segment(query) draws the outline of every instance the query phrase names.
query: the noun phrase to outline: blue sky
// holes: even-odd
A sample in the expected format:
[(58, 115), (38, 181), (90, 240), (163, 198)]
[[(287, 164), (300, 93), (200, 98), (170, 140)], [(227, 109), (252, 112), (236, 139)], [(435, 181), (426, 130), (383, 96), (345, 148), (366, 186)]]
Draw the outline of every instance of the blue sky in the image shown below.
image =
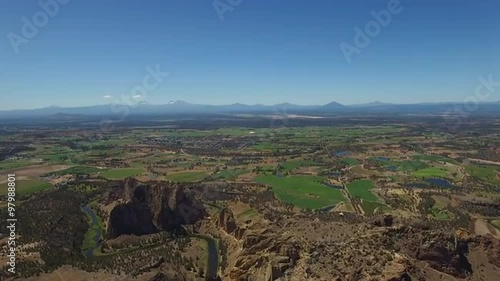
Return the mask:
[[(357, 54), (353, 54), (349, 64), (339, 46), (342, 41), (354, 46), (355, 26), (362, 28), (373, 19), (371, 11), (387, 10), (389, 1), (369, 0), (360, 1), (346, 0), (288, 1), (243, 0), (220, 18), (212, 1), (190, 0), (137, 1), (121, 0), (70, 0), (66, 5), (59, 4), (59, 10), (30, 38), (23, 37), (23, 16), (33, 23), (34, 14), (43, 10), (39, 3), (50, 0), (2, 0), (0, 6), (0, 109), (37, 108), (53, 105), (74, 106), (109, 103), (103, 96), (128, 96), (147, 74), (146, 67), (160, 65), (160, 70), (171, 74), (147, 93), (148, 103), (166, 103), (173, 100), (212, 104), (246, 103), (274, 104), (284, 102), (303, 104), (323, 104), (332, 101), (348, 104), (376, 101), (402, 103), (452, 101), (461, 101), (474, 93), (478, 76), (491, 74), (500, 82), (500, 31), (500, 1), (490, 0), (400, 0), (401, 13), (392, 15), (389, 23)], [(18, 53), (13, 52), (12, 33), (28, 41), (17, 42)], [(490, 99), (500, 101), (500, 89)], [(220, 3), (232, 2), (228, 0), (216, 0)]]

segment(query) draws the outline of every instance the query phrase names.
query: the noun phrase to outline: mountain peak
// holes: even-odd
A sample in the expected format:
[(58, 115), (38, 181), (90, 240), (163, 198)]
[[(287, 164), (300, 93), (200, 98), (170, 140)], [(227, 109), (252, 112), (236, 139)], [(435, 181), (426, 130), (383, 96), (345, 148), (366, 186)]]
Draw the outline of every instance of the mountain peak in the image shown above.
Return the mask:
[(333, 108), (336, 107), (336, 108), (345, 107), (345, 106), (337, 102), (333, 101), (327, 104), (323, 105), (323, 107)]
[(178, 100), (174, 101), (172, 100), (167, 104), (172, 105), (187, 105), (188, 103), (182, 100)]

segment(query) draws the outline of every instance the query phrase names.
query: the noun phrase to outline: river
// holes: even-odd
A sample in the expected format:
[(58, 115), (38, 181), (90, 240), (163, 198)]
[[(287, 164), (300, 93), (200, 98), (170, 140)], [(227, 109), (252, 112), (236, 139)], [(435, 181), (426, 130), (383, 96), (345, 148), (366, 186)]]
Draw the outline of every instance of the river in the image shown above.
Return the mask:
[[(207, 243), (208, 258), (207, 261), (207, 269), (206, 276), (213, 279), (217, 278), (218, 274), (219, 262), (219, 256), (217, 244), (216, 240), (210, 236), (206, 235), (198, 234), (193, 234), (192, 237), (194, 237), (205, 240)], [(84, 252), (85, 258), (91, 258), (94, 256), (93, 251), (101, 246), (101, 237), (102, 239), (101, 231), (97, 231), (93, 238), (94, 242), (94, 246)], [(91, 208), (86, 205), (81, 207), (83, 211), (91, 217), (91, 223), (90, 228), (95, 227), (99, 228), (98, 221), (98, 217)]]
[(205, 240), (207, 243), (208, 258), (207, 263), (207, 268), (206, 277), (213, 278), (214, 281), (218, 275), (219, 261), (219, 257), (217, 243), (215, 239), (210, 236), (206, 235), (196, 234), (194, 234), (190, 236)]
[[(91, 248), (85, 251), (84, 254), (86, 258), (92, 258), (94, 254), (93, 253), (94, 250), (100, 247), (101, 241), (102, 236), (101, 231), (96, 231), (96, 232), (93, 238), (94, 242), (94, 246)], [(91, 217), (91, 224), (89, 228), (91, 228), (95, 227), (99, 229), (100, 229), (97, 216), (92, 209), (86, 205), (81, 207), (83, 211)]]

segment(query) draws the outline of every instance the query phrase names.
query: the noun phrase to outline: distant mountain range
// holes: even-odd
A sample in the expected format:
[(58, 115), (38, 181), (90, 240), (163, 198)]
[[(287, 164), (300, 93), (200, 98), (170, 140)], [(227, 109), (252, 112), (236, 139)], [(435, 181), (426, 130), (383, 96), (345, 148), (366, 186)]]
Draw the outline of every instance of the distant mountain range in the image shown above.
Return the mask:
[[(319, 115), (338, 113), (363, 113), (361, 112), (371, 113), (430, 114), (457, 113), (461, 110), (468, 113), (464, 104), (450, 102), (438, 103), (396, 104), (378, 102), (378, 101), (364, 104), (348, 105), (343, 105), (335, 101), (324, 105), (297, 105), (288, 103), (284, 103), (273, 105), (247, 105), (239, 103), (227, 105), (207, 105), (190, 103), (180, 100), (176, 101), (172, 101), (167, 104), (148, 104), (144, 102), (132, 105), (114, 104), (76, 107), (64, 107), (52, 106), (38, 109), (22, 110), (12, 110), (0, 111), (0, 118), (4, 119), (9, 118), (61, 116), (65, 114), (78, 115), (153, 115), (188, 114), (246, 113), (285, 114), (321, 114)], [(500, 113), (500, 102), (479, 103), (477, 108), (473, 112)], [(471, 108), (469, 104), (467, 108)]]

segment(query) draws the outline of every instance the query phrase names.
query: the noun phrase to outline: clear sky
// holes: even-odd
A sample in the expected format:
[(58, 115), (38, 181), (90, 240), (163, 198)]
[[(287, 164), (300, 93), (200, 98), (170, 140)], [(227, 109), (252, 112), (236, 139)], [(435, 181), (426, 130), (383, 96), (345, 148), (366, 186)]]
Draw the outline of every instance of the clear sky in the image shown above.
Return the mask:
[[(147, 74), (146, 67), (160, 65), (161, 71), (171, 74), (147, 93), (147, 103), (164, 103), (175, 100), (209, 104), (254, 103), (272, 104), (287, 102), (301, 104), (323, 104), (332, 101), (348, 104), (376, 101), (402, 103), (450, 101), (461, 101), (475, 92), (478, 76), (492, 74), (496, 81), (500, 81), (500, 0), (400, 0), (399, 13), (391, 15), (391, 20), (348, 62), (339, 46), (343, 42), (354, 46), (355, 26), (362, 28), (373, 19), (371, 11), (387, 10), (390, 0), (288, 0), (284, 1), (256, 0), (216, 0), (220, 9), (227, 3), (239, 4), (225, 12), (217, 12), (212, 0), (160, 0), (152, 1), (106, 0), (58, 0), (67, 4), (59, 4), (44, 26), (43, 9), (40, 4), (52, 0), (1, 0), (0, 5), (0, 109), (36, 108), (54, 105), (63, 106), (95, 105), (109, 102), (103, 96), (131, 95), (132, 88), (142, 85), (142, 80)], [(23, 17), (39, 26), (34, 36), (26, 26), (23, 34)], [(500, 100), (499, 88), (490, 100)]]

